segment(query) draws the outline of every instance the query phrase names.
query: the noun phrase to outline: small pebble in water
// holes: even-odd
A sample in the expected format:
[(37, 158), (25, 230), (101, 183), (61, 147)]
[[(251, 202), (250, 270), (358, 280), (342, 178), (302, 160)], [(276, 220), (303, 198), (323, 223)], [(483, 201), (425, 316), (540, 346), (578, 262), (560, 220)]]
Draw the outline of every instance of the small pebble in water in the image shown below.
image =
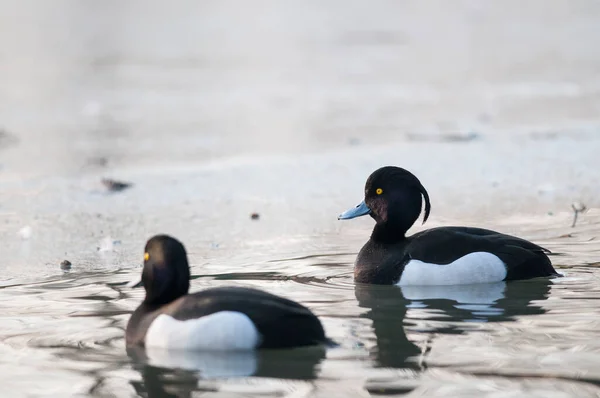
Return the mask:
[(105, 178), (104, 177), (101, 181), (102, 183), (107, 189), (108, 190), (112, 192), (119, 192), (124, 190), (132, 186), (132, 184), (131, 183), (114, 180)]
[(251, 214), (250, 218), (253, 220), (258, 220), (260, 217), (261, 216), (257, 213), (255, 212)]
[(60, 264), (61, 271), (62, 270), (70, 270), (72, 265), (70, 261), (66, 260), (63, 260)]

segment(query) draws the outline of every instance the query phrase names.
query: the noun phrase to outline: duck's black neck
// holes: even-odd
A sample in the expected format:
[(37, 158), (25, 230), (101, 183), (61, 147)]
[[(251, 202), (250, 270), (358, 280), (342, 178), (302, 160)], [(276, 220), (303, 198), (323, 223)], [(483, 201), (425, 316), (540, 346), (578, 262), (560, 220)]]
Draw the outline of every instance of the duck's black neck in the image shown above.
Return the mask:
[(372, 210), (371, 217), (377, 222), (371, 237), (373, 241), (381, 243), (397, 243), (406, 239), (406, 233), (418, 219), (421, 212), (422, 201), (421, 196), (421, 192), (417, 190), (406, 190), (392, 194), (389, 199), (389, 203), (384, 202), (383, 205), (374, 200), (372, 206), (375, 211)]
[(377, 243), (390, 244), (399, 243), (407, 239), (406, 234), (408, 228), (400, 227), (398, 225), (394, 225), (390, 223), (377, 223), (375, 226), (371, 235), (371, 240)]
[(153, 309), (170, 303), (178, 299), (184, 295), (177, 292), (170, 292), (157, 295), (147, 295), (143, 302), (148, 308)]

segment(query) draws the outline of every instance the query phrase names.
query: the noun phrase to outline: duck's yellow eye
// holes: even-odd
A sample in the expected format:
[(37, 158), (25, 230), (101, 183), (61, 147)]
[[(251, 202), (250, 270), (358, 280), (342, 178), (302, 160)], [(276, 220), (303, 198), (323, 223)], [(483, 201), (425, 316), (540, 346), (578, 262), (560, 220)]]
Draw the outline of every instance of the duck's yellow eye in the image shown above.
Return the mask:
[(384, 192), (383, 191), (381, 188), (377, 188), (376, 190), (376, 194), (379, 195), (380, 195)]
[(148, 261), (150, 257), (149, 253), (145, 252), (147, 253), (144, 253), (144, 260), (147, 261)]

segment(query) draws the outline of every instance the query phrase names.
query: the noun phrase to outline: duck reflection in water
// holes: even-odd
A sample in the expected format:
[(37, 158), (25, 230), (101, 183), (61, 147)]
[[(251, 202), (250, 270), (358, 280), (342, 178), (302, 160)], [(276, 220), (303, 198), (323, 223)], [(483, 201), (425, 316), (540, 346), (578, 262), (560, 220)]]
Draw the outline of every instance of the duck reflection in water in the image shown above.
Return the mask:
[(198, 377), (195, 371), (179, 369), (170, 369), (157, 367), (150, 365), (136, 366), (141, 374), (143, 380), (131, 382), (138, 396), (150, 398), (187, 398), (192, 397), (192, 393), (198, 390)]
[(316, 379), (320, 362), (325, 358), (326, 348), (317, 346), (280, 350), (232, 351), (209, 351), (163, 350), (136, 346), (127, 348), (127, 352), (134, 362), (134, 366), (141, 374), (143, 380), (132, 383), (137, 392), (141, 396), (150, 398), (167, 397), (188, 397), (195, 391), (212, 391), (216, 388), (211, 385), (198, 384), (200, 380), (231, 378), (252, 376), (257, 377), (304, 380)]
[[(536, 301), (547, 300), (553, 281), (546, 279), (535, 279), (526, 281), (499, 282), (488, 284), (438, 286), (395, 286), (364, 284), (355, 284), (355, 294), (360, 307), (369, 309), (361, 317), (370, 319), (376, 339), (376, 347), (373, 354), (379, 366), (386, 367), (411, 369), (418, 371), (426, 368), (426, 356), (429, 349), (420, 347), (418, 343), (408, 339), (405, 332), (420, 333), (411, 329), (420, 321), (437, 321), (429, 325), (426, 332), (428, 341), (434, 340), (437, 334), (466, 334), (466, 328), (461, 328), (461, 323), (484, 322), (512, 322), (519, 316), (539, 315), (547, 312)], [(426, 318), (419, 318), (417, 312), (410, 309), (420, 309), (428, 314)]]

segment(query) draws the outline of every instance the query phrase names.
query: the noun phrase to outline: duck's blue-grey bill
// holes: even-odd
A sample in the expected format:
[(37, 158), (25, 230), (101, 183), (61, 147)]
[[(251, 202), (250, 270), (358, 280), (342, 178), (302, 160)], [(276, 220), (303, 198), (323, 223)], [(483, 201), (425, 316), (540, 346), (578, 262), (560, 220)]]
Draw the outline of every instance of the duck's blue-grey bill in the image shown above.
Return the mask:
[(131, 281), (126, 284), (126, 287), (131, 288), (135, 288), (142, 287), (143, 285), (142, 279), (140, 274), (140, 277), (135, 279)]
[(368, 207), (364, 201), (363, 201), (355, 207), (343, 213), (338, 216), (338, 220), (343, 220), (350, 219), (366, 215), (370, 213), (371, 211)]

